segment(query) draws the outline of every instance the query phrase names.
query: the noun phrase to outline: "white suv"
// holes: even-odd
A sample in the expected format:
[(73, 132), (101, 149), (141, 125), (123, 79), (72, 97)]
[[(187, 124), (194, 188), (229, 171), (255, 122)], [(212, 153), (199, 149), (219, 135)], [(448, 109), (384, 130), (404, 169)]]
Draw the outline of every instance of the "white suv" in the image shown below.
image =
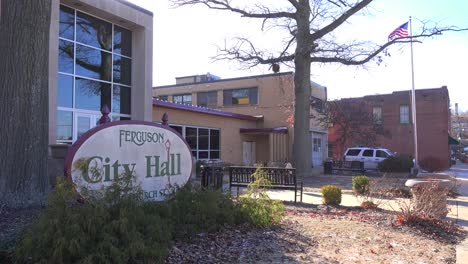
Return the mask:
[(386, 158), (390, 156), (394, 156), (393, 152), (387, 149), (381, 148), (357, 147), (353, 147), (347, 149), (343, 157), (345, 161), (364, 161), (364, 169), (377, 169), (377, 165)]

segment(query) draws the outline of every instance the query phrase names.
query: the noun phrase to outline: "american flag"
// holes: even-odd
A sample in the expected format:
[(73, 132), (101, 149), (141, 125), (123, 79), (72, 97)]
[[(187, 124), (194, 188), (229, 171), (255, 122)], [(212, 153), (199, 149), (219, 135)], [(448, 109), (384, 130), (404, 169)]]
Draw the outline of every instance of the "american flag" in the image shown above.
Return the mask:
[(396, 37), (403, 37), (408, 36), (408, 22), (406, 22), (394, 30), (389, 34), (388, 39), (390, 40)]

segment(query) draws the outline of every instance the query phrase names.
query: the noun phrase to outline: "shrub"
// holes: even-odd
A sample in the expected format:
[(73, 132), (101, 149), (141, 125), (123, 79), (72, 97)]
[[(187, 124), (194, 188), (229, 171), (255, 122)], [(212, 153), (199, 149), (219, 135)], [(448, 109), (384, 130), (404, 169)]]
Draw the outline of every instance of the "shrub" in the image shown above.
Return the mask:
[(399, 155), (397, 156), (391, 156), (387, 158), (378, 164), (378, 167), (379, 171), (384, 172), (410, 172), (411, 168), (414, 166), (413, 161), (411, 156), (405, 155)]
[(342, 195), (342, 191), (340, 187), (333, 185), (326, 185), (321, 187), (321, 191), (324, 205), (339, 205), (341, 202)]
[(200, 232), (207, 231), (215, 231), (225, 224), (233, 224), (243, 219), (238, 219), (238, 208), (229, 196), (224, 195), (222, 192), (208, 189), (201, 189), (201, 187), (188, 184), (183, 188), (177, 191), (174, 198), (168, 202), (170, 212), (171, 220), (175, 227), (174, 234), (175, 238), (184, 238), (189, 239)]
[[(92, 197), (83, 204), (76, 203), (78, 196), (71, 183), (61, 178), (57, 186), (57, 191), (49, 195), (49, 206), (32, 226), (28, 232), (18, 244), (15, 252), (18, 262), (26, 261), (36, 263), (122, 263), (145, 262), (149, 261), (162, 262), (167, 254), (167, 248), (171, 239), (171, 223), (159, 215), (159, 203), (147, 203), (142, 206), (141, 196), (137, 196), (138, 191), (122, 193), (122, 189), (125, 185), (116, 184), (108, 191), (104, 191), (102, 199), (96, 199)], [(116, 200), (110, 201), (116, 197), (119, 192), (119, 196)]]
[(363, 175), (361, 176), (354, 176), (352, 179), (352, 188), (354, 192), (358, 195), (364, 195), (369, 193), (370, 183), (370, 181), (368, 177)]
[(17, 245), (16, 256), (18, 262), (53, 263), (162, 263), (167, 255), (169, 246), (174, 237), (189, 239), (200, 232), (217, 230), (221, 225), (233, 223), (237, 220), (247, 221), (238, 217), (240, 213), (239, 207), (228, 197), (219, 192), (205, 190), (189, 185), (169, 195), (173, 195), (169, 202), (143, 202), (140, 187), (134, 187), (128, 177), (123, 177), (117, 182), (100, 192), (83, 190), (82, 195), (78, 196), (71, 183), (62, 179), (59, 183), (56, 191), (49, 196), (49, 205), (39, 219), (32, 226), (29, 231)]
[(272, 200), (266, 193), (264, 186), (268, 186), (270, 183), (265, 176), (265, 172), (259, 167), (253, 175), (254, 181), (249, 184), (249, 189), (246, 196), (244, 196), (239, 199), (240, 213), (239, 219), (245, 219), (255, 226), (266, 227), (279, 223), (282, 219), (284, 215), (284, 206), (282, 202), (277, 200)]
[(398, 202), (399, 210), (400, 211), (395, 221), (400, 224), (412, 224), (416, 223), (422, 219), (440, 219), (446, 217), (448, 212), (447, 197), (448, 190), (445, 188), (441, 188), (437, 182), (432, 183), (418, 184), (412, 188), (413, 197), (409, 200), (401, 200)]
[(447, 164), (446, 166), (443, 161), (433, 156), (428, 156), (421, 160), (420, 160), (419, 164), (421, 168), (421, 169), (425, 170), (429, 172), (436, 172), (445, 170), (447, 168)]

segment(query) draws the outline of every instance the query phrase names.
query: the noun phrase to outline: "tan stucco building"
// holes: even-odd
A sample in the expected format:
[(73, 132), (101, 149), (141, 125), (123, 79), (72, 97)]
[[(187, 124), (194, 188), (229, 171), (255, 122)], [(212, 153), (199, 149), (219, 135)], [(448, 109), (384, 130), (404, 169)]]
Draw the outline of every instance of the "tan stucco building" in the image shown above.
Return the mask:
[[(222, 79), (211, 74), (182, 77), (176, 78), (176, 85), (153, 87), (153, 121), (159, 122), (163, 113), (169, 113), (169, 124), (186, 138), (193, 151), (195, 158), (203, 160), (222, 160), (228, 163), (250, 165), (254, 163), (285, 162), (291, 162), (293, 128), (292, 121), (294, 106), (294, 74), (290, 72), (228, 79)], [(311, 119), (311, 143), (312, 160), (314, 167), (321, 166), (327, 154), (327, 131), (318, 125)], [(327, 98), (326, 88), (312, 82), (311, 113), (315, 111), (314, 107), (321, 107)]]

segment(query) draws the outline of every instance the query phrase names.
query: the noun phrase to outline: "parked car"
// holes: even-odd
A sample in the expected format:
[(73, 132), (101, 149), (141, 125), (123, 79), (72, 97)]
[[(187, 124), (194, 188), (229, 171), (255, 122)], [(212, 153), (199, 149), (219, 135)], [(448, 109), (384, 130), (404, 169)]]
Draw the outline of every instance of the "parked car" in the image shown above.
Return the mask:
[(377, 169), (377, 165), (386, 158), (390, 156), (396, 155), (391, 151), (387, 149), (383, 148), (358, 147), (357, 147), (347, 148), (343, 157), (344, 161), (360, 161), (364, 162), (364, 169), (368, 170), (373, 170)]

